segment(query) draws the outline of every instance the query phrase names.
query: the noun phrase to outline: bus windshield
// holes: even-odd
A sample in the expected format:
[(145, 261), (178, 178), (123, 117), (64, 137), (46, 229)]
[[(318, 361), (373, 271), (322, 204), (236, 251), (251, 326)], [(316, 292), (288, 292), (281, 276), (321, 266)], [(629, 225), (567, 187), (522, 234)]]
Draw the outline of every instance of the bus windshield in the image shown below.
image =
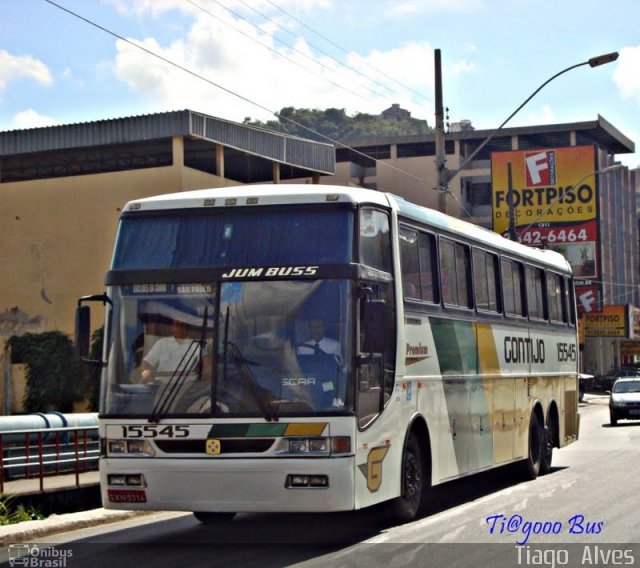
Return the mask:
[(101, 410), (104, 415), (143, 416), (156, 420), (165, 416), (224, 416), (261, 417), (272, 421), (283, 415), (344, 412), (353, 410), (351, 390), (347, 383), (352, 362), (351, 347), (349, 284), (343, 280), (224, 282), (220, 284), (143, 284), (114, 287), (108, 370)]
[(219, 211), (175, 211), (125, 216), (121, 219), (112, 270), (134, 270), (178, 268), (213, 268), (233, 266), (246, 266), (344, 263), (353, 262), (353, 212), (343, 207), (315, 210), (308, 207), (253, 211), (249, 209), (225, 215)]

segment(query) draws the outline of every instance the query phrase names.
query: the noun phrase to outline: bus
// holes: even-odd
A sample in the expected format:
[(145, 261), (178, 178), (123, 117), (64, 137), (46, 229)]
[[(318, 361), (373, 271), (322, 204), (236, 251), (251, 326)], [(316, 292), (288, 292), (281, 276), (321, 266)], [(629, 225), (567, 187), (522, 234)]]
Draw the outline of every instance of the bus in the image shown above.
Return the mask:
[[(100, 478), (104, 508), (190, 511), (204, 524), (227, 520), (240, 512), (328, 512), (356, 510), (385, 502), (379, 509), (400, 523), (413, 519), (438, 484), (508, 464), (526, 480), (550, 471), (553, 451), (578, 440), (578, 345), (573, 281), (569, 263), (557, 252), (526, 247), (486, 229), (409, 202), (395, 195), (361, 188), (321, 185), (281, 184), (199, 190), (134, 200), (123, 208), (104, 294), (80, 297), (76, 314), (76, 343), (80, 352), (88, 352), (92, 301), (104, 304), (105, 324), (99, 416), (101, 445)], [(168, 339), (182, 346), (171, 369), (160, 369), (157, 346)]]

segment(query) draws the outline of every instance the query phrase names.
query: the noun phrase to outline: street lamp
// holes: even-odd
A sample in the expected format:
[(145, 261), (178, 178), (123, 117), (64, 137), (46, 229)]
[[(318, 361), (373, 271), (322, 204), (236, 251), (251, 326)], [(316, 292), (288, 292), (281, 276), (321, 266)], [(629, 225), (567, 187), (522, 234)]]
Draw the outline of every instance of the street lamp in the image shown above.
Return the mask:
[(436, 76), (435, 80), (436, 92), (435, 97), (436, 135), (435, 139), (436, 147), (436, 164), (438, 175), (439, 210), (446, 213), (446, 202), (445, 198), (448, 191), (448, 183), (473, 160), (473, 159), (502, 128), (541, 90), (549, 83), (566, 72), (585, 65), (595, 67), (615, 61), (619, 56), (618, 51), (590, 58), (586, 61), (570, 66), (557, 73), (545, 81), (514, 110), (504, 121), (501, 125), (497, 128), (465, 159), (456, 170), (448, 170), (445, 163), (444, 134), (442, 91), (440, 49), (435, 49), (435, 70)]

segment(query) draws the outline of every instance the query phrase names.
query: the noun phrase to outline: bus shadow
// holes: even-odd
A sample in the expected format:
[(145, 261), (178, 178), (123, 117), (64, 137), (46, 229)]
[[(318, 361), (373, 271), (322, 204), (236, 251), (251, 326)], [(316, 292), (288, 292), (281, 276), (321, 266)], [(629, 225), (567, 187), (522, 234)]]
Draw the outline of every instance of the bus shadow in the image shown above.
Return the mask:
[[(442, 484), (431, 489), (431, 493), (428, 503), (423, 509), (420, 518), (425, 518), (442, 512), (519, 484), (523, 482), (523, 477), (519, 470), (520, 464), (508, 464), (494, 469)], [(551, 475), (566, 468), (564, 467), (552, 467), (547, 475)]]
[[(189, 551), (194, 559), (206, 557), (210, 562), (215, 557), (214, 565), (255, 565), (264, 568), (289, 566), (294, 563), (321, 559), (324, 555), (334, 553), (372, 538), (394, 526), (384, 515), (384, 504), (353, 512), (313, 514), (238, 514), (231, 522), (213, 525), (200, 524), (191, 514), (153, 523), (143, 534), (140, 527), (126, 531), (119, 531), (97, 541), (106, 546), (103, 553), (126, 558), (123, 567), (131, 557), (125, 552), (130, 548), (138, 554), (144, 550), (148, 561), (157, 556), (162, 559), (165, 566), (172, 566), (174, 559), (181, 567), (185, 549)], [(496, 469), (439, 485), (431, 490), (428, 502), (416, 521), (426, 518), (523, 482), (514, 466), (505, 466)], [(564, 468), (552, 468), (551, 474)]]

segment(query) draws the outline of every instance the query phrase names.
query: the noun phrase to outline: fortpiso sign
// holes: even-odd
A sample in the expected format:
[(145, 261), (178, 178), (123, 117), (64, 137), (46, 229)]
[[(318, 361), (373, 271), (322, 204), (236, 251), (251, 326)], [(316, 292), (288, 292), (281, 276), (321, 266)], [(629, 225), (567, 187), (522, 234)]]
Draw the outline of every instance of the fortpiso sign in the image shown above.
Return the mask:
[(491, 161), (493, 213), (493, 230), (502, 234), (508, 230), (510, 213), (509, 200), (508, 165), (511, 164), (512, 178), (512, 195), (516, 229), (522, 230), (532, 224), (533, 228), (541, 225), (546, 228), (548, 224), (565, 225), (595, 220), (597, 212), (597, 196), (595, 174), (596, 169), (594, 148), (590, 146), (552, 149), (493, 153)]

